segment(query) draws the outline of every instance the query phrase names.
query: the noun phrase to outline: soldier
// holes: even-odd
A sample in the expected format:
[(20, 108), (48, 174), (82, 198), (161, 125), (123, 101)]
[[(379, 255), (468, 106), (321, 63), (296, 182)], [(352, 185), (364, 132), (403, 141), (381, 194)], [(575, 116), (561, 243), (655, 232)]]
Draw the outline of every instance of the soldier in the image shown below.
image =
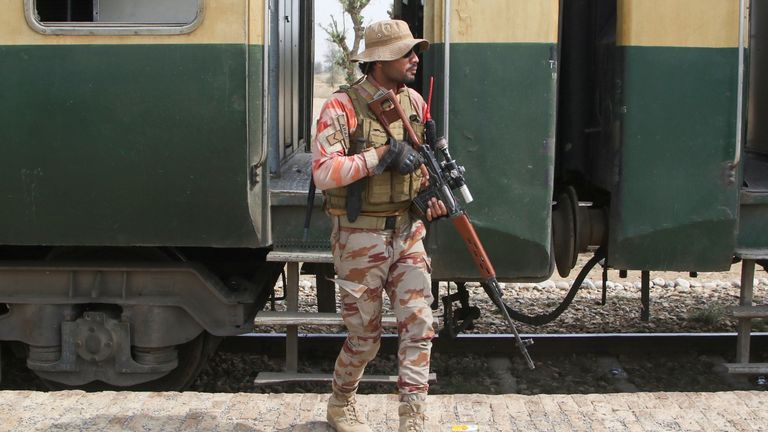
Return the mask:
[[(312, 145), (313, 159), (312, 168), (315, 185), (324, 191), (326, 211), (332, 219), (331, 245), (340, 293), (343, 319), (348, 330), (348, 336), (336, 361), (332, 386), (333, 393), (328, 403), (327, 421), (339, 432), (370, 430), (358, 412), (355, 401), (355, 394), (367, 363), (375, 357), (380, 346), (382, 298), (383, 290), (389, 297), (398, 322), (400, 415), (400, 431), (422, 431), (424, 427), (431, 345), (434, 332), (432, 325), (430, 263), (422, 242), (426, 229), (424, 223), (410, 214), (412, 201), (426, 181), (425, 170), (417, 153), (406, 141), (406, 133), (401, 120), (389, 126), (396, 139), (391, 139), (367, 105), (380, 90), (393, 90), (417, 134), (423, 134), (426, 105), (420, 94), (404, 85), (414, 81), (419, 61), (417, 54), (427, 49), (429, 44), (426, 40), (413, 38), (407, 23), (396, 19), (373, 23), (365, 30), (365, 50), (352, 59), (359, 62), (365, 76), (352, 86), (340, 89), (326, 102), (321, 111)], [(429, 220), (448, 214), (442, 202), (433, 199), (425, 217)]]

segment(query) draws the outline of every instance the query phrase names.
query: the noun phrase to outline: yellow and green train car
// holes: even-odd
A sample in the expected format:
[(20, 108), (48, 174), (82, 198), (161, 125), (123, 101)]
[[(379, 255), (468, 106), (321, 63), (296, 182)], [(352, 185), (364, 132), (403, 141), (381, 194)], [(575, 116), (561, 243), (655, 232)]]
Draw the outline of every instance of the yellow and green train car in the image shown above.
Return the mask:
[(246, 332), (280, 270), (263, 262), (270, 241), (267, 189), (262, 169), (266, 157), (263, 101), (265, 2), (236, 0), (114, 1), (65, 1), (25, 0), (0, 3), (0, 75), (4, 88), (0, 104), (1, 149), (0, 253), (4, 262), (0, 285), (0, 340), (18, 341), (27, 346), (29, 368), (50, 381), (79, 386), (95, 380), (122, 386), (154, 381), (176, 388), (190, 381), (219, 336)]
[[(29, 368), (54, 386), (110, 385), (179, 388), (191, 381), (220, 337), (249, 332), (283, 267), (266, 259), (269, 251), (324, 251), (328, 246), (328, 223), (321, 210), (322, 196), (317, 194), (309, 237), (303, 238), (312, 111), (312, 50), (314, 1), (303, 0), (5, 0), (0, 3), (0, 243), (0, 342), (23, 348)], [(433, 114), (465, 173), (476, 200), (466, 206), (501, 280), (546, 280), (556, 268), (565, 275), (574, 267), (576, 254), (599, 248), (607, 266), (622, 270), (716, 271), (728, 268), (734, 258), (768, 259), (768, 241), (763, 228), (768, 215), (768, 154), (759, 121), (764, 112), (760, 31), (767, 21), (755, 6), (735, 0), (396, 0), (392, 10), (434, 44), (422, 57), (422, 80), (414, 85), (425, 93), (428, 76), (436, 79)], [(434, 280), (478, 280), (471, 258), (449, 223), (433, 223), (426, 243), (434, 261)]]

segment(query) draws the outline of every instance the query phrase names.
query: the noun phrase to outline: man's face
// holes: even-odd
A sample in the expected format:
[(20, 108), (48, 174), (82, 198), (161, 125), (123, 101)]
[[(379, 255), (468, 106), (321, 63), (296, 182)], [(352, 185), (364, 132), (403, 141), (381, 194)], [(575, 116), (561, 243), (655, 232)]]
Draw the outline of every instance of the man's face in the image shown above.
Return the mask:
[(414, 81), (418, 66), (419, 58), (413, 49), (402, 57), (395, 60), (383, 62), (380, 63), (382, 68), (381, 71), (383, 76), (388, 80), (398, 83), (408, 84)]

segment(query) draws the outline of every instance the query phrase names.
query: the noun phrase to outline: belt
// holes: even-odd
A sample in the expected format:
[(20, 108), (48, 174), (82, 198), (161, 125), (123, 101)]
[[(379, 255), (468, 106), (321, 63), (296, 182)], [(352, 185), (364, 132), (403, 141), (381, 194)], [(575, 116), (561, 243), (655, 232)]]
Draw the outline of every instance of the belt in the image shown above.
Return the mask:
[(377, 216), (359, 215), (354, 222), (350, 222), (345, 214), (338, 216), (339, 226), (347, 228), (369, 229), (382, 230), (393, 230), (410, 222), (410, 217), (408, 213), (403, 213), (405, 214), (392, 216)]

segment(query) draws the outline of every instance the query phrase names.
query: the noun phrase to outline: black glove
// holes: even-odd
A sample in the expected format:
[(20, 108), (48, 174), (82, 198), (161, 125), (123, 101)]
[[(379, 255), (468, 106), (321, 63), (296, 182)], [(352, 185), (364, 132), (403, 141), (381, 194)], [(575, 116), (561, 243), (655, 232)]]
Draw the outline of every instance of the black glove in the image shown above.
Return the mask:
[(411, 145), (404, 141), (398, 141), (393, 138), (389, 138), (389, 150), (383, 155), (374, 171), (375, 174), (379, 174), (387, 168), (395, 170), (404, 175), (413, 172), (418, 169), (422, 162), (421, 156), (415, 151)]
[(396, 156), (391, 166), (392, 168), (397, 170), (400, 174), (405, 175), (414, 172), (420, 167), (423, 162), (422, 158), (412, 146), (406, 142), (400, 141), (398, 144), (398, 148)]

